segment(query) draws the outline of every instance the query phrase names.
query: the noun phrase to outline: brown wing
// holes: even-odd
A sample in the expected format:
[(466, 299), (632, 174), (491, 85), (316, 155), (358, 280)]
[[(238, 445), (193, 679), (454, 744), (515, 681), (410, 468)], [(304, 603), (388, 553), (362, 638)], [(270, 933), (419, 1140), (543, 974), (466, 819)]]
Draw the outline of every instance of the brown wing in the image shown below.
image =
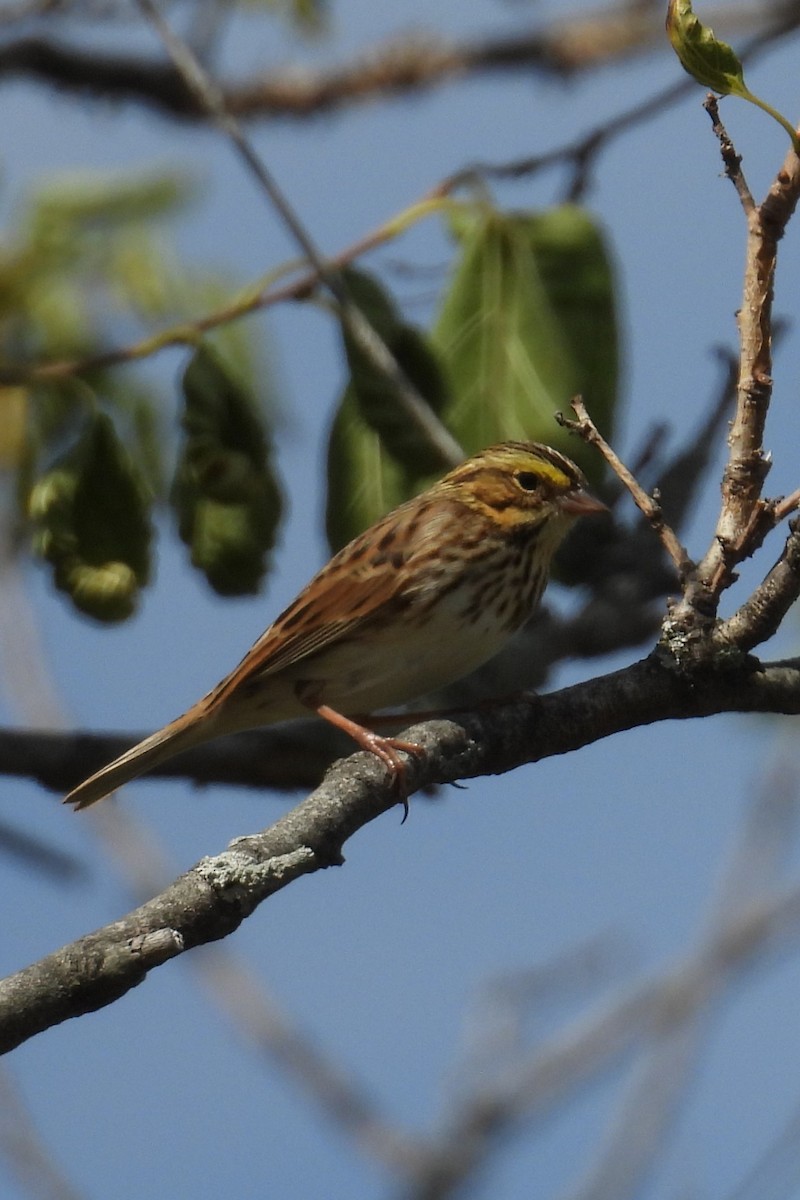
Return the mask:
[(461, 505), (439, 499), (424, 505), (415, 500), (392, 512), (337, 553), (255, 643), (241, 662), (213, 693), (213, 703), (219, 703), (249, 679), (272, 675), (313, 655), (336, 642), (353, 636), (375, 620), (390, 620), (407, 602), (410, 581), (418, 578), (417, 566), (421, 557), (428, 557), (440, 538), (442, 521), (450, 525), (456, 515), (461, 516)]

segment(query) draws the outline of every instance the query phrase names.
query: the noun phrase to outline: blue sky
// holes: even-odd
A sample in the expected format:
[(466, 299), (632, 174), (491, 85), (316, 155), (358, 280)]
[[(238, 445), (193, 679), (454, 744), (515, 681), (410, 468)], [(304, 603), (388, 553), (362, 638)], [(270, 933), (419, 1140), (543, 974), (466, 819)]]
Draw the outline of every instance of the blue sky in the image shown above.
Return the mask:
[[(386, 1118), (420, 1135), (442, 1118), (469, 1007), (487, 980), (544, 964), (593, 938), (614, 933), (627, 947), (629, 975), (666, 966), (697, 934), (766, 762), (787, 751), (791, 723), (728, 717), (638, 730), (567, 756), (415, 803), (405, 826), (391, 813), (358, 834), (346, 849), (347, 865), (300, 881), (271, 900), (237, 933), (230, 946), (320, 1048), (368, 1089)], [(392, 1181), (342, 1135), (211, 1004), (197, 987), (191, 962), (164, 966), (117, 1005), (36, 1037), (6, 1060), (57, 1163), (82, 1195), (118, 1197), (286, 1194), (330, 1199), (385, 1194)], [(334, 330), (317, 309), (287, 306), (258, 325), (281, 391), (279, 466), (291, 511), (267, 594), (248, 601), (218, 602), (187, 567), (173, 532), (164, 526), (157, 582), (134, 621), (108, 631), (75, 618), (38, 568), (26, 568), (24, 585), (66, 722), (99, 729), (147, 730), (177, 714), (222, 676), (325, 558), (321, 526), (324, 443), (343, 377)], [(732, 188), (724, 179), (699, 88), (690, 98), (612, 145), (601, 157), (589, 204), (605, 224), (618, 262), (625, 333), (625, 411), (617, 444), (624, 454), (639, 445), (654, 422), (667, 420), (682, 437), (700, 420), (718, 379), (711, 347), (733, 344), (744, 246), (744, 222)], [(521, 75), (452, 84), (411, 101), (380, 102), (314, 123), (258, 126), (253, 139), (320, 246), (334, 252), (417, 198), (442, 177), (475, 158), (502, 161), (557, 146), (677, 77), (677, 63), (666, 53), (566, 84)], [(62, 167), (186, 166), (207, 188), (179, 232), (184, 254), (250, 280), (294, 252), (260, 194), (219, 138), (136, 111), (92, 106), (17, 83), (3, 86), (2, 187), (6, 215), (46, 173)], [(668, 1147), (642, 1196), (727, 1195), (797, 1106), (799, 960), (787, 957), (736, 989), (716, 1018)], [(67, 890), (6, 864), (8, 905), (0, 937), (3, 974), (129, 910), (133, 901), (90, 817), (74, 816), (33, 785), (0, 780), (0, 811), (88, 862), (90, 878)], [(605, 1077), (549, 1122), (508, 1140), (476, 1195), (569, 1195), (610, 1120), (627, 1075), (620, 1070)], [(120, 800), (181, 870), (283, 812), (288, 798), (160, 783), (131, 785)], [(353, 0), (335, 6), (332, 41), (311, 50), (241, 28), (228, 47), (229, 63), (252, 67), (301, 53), (311, 59), (342, 58), (394, 28), (395, 7)], [(775, 454), (772, 493), (797, 487), (797, 335), (790, 331), (777, 356), (775, 400), (767, 444)], [(785, 153), (785, 135), (763, 115), (731, 100), (723, 109), (755, 193), (761, 194)], [(797, 41), (747, 71), (749, 86), (796, 118)], [(454, 33), (515, 28), (520, 9), (487, 3), (436, 5), (437, 28)], [(372, 261), (446, 262), (442, 232), (432, 221)], [(559, 196), (557, 174), (496, 189), (500, 202), (515, 207), (545, 206)], [(791, 227), (781, 254), (776, 310), (792, 318), (796, 304), (798, 230)], [(32, 718), (19, 707), (13, 644), (0, 646), (7, 722), (25, 724)], [(688, 536), (693, 553), (702, 551), (714, 525), (716, 487), (698, 505)], [(588, 994), (541, 1018), (548, 1033), (592, 1004)], [(742, 589), (763, 573), (780, 551), (775, 534), (761, 559), (743, 573)], [(402, 283), (413, 320), (426, 320), (425, 288)], [(553, 685), (594, 674), (597, 663), (566, 665)], [(12, 1200), (26, 1195), (0, 1162), (0, 1190)], [(427, 23), (429, 8), (403, 5), (403, 27)], [(165, 353), (156, 366), (164, 379), (176, 376), (181, 356)], [(773, 656), (792, 650), (796, 627), (790, 618)]]

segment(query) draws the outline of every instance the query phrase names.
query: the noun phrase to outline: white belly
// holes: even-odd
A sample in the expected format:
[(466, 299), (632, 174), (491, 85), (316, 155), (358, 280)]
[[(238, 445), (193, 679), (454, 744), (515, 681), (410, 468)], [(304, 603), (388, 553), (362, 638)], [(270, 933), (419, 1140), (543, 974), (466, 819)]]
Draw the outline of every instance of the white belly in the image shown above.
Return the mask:
[(367, 644), (338, 644), (306, 665), (300, 662), (292, 672), (298, 679), (316, 678), (321, 684), (318, 702), (327, 704), (346, 714), (366, 713), (403, 704), (465, 676), (492, 657), (508, 640), (509, 634), (490, 613), (481, 614), (465, 629), (463, 617), (464, 596), (457, 591), (445, 597), (428, 615), (425, 621), (404, 633), (395, 626), (374, 631)]

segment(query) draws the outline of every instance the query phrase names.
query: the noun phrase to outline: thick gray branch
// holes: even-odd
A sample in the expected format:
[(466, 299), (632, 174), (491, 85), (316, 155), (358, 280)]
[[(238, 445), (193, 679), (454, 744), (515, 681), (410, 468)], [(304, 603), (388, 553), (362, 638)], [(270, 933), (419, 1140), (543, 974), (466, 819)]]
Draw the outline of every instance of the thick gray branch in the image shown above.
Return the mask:
[[(342, 862), (342, 847), (354, 832), (397, 803), (382, 768), (371, 755), (360, 753), (334, 766), (316, 791), (266, 831), (236, 840), (223, 854), (201, 861), (162, 893), (114, 923), (73, 943), (0, 983), (0, 1050), (9, 1050), (45, 1028), (111, 1003), (145, 978), (149, 970), (189, 948), (222, 938), (233, 931), (263, 900), (300, 876)], [(412, 791), (428, 785), (510, 770), (520, 765), (573, 750), (620, 731), (662, 720), (703, 716), (730, 711), (800, 713), (800, 660), (763, 666), (750, 660), (735, 669), (682, 671), (655, 655), (630, 667), (546, 696), (493, 707), (455, 720), (430, 721), (415, 727), (409, 735), (425, 749), (424, 759), (409, 762), (408, 775)]]

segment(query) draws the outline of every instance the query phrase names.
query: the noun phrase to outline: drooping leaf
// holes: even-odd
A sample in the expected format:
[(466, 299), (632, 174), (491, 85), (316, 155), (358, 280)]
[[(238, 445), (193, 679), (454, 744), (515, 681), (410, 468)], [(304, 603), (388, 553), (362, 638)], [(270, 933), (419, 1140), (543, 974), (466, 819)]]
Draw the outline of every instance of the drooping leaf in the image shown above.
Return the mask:
[[(581, 394), (596, 425), (606, 438), (612, 438), (620, 385), (619, 336), (614, 269), (604, 236), (593, 217), (583, 208), (568, 204), (530, 216), (527, 221), (531, 246), (553, 313), (566, 343), (572, 371), (571, 394)], [(571, 437), (568, 453), (596, 476), (602, 465), (598, 455)]]
[(0, 386), (0, 470), (6, 471), (18, 468), (24, 458), (30, 396), (28, 388), (18, 387)]
[(257, 592), (265, 574), (265, 552), (273, 546), (277, 512), (275, 493), (263, 487), (260, 493), (254, 492), (249, 502), (234, 503), (217, 501), (207, 496), (199, 495), (193, 511), (191, 548), (193, 565), (202, 570), (211, 586), (221, 596), (235, 596)]
[(568, 453), (591, 471), (597, 468), (598, 458), (558, 426), (553, 415), (566, 407), (572, 395), (583, 392), (602, 429), (609, 430), (618, 387), (618, 357), (613, 275), (603, 240), (590, 216), (573, 205), (539, 213), (502, 213), (471, 208), (461, 214), (455, 229), (461, 241), (461, 257), (444, 300), (433, 335), (448, 368), (453, 399), (443, 413), (447, 425), (469, 452), (496, 441), (521, 438), (544, 441)]
[(345, 390), (332, 426), (328, 444), (327, 467), (326, 533), (331, 550), (336, 551), (391, 509), (408, 498), (415, 491), (412, 478), (385, 449), (379, 434), (364, 421), (352, 385)]
[(244, 0), (244, 8), (256, 8), (263, 7), (285, 16), (294, 31), (309, 36), (318, 36), (326, 30), (329, 22), (329, 0)]
[(735, 94), (743, 97), (748, 93), (744, 82), (742, 64), (730, 45), (717, 38), (709, 27), (703, 25), (693, 11), (691, 0), (669, 0), (666, 25), (669, 38), (683, 68), (698, 82), (722, 95)]
[(186, 204), (194, 189), (187, 177), (174, 173), (141, 174), (80, 171), (54, 175), (38, 192), (29, 214), (30, 227), (44, 234), (69, 227), (81, 226), (88, 230), (128, 225), (132, 222), (147, 221), (170, 214)]
[[(4, 363), (13, 366), (50, 359), (91, 357), (117, 343), (141, 336), (172, 315), (180, 323), (231, 301), (232, 285), (213, 273), (187, 269), (169, 243), (162, 223), (188, 198), (192, 187), (178, 175), (88, 174), (58, 176), (26, 201), (15, 224), (5, 232), (0, 267), (0, 308)], [(99, 395), (117, 430), (124, 430), (126, 453), (155, 496), (165, 497), (163, 401), (154, 382), (134, 362), (123, 370), (86, 369), (78, 378), (35, 388), (26, 400), (22, 425), (13, 417), (20, 407), (12, 388), (0, 397), (3, 436), (0, 451), (16, 470), (15, 488), (22, 514), (27, 514), (32, 492), (40, 516), (38, 545), (57, 562), (58, 582), (89, 612), (103, 606), (113, 620), (131, 610), (139, 584), (134, 567), (128, 580), (123, 570), (82, 559), (74, 546), (78, 481), (82, 480), (87, 402)], [(189, 523), (190, 495), (200, 495), (206, 505), (198, 522), (198, 545), (215, 547), (204, 552), (204, 565), (221, 591), (253, 590), (263, 568), (264, 547), (273, 543), (277, 503), (274, 479), (256, 463), (265, 448), (255, 408), (249, 421), (239, 412), (239, 432), (187, 438), (194, 457), (191, 472), (183, 459), (175, 494), (185, 496), (183, 515)], [(245, 375), (254, 358), (250, 334), (238, 323), (214, 336)], [(47, 481), (48, 474), (61, 465), (64, 473)], [(61, 495), (52, 512), (48, 497)], [(224, 506), (219, 514), (210, 512), (212, 503)], [(235, 564), (224, 561), (224, 546)]]
[[(375, 326), (455, 438), (470, 452), (499, 440), (520, 438), (546, 441), (574, 457), (596, 478), (603, 467), (597, 455), (559, 426), (553, 416), (581, 391), (601, 431), (610, 434), (618, 390), (618, 342), (613, 271), (603, 237), (590, 215), (573, 205), (541, 213), (504, 214), (466, 205), (455, 211), (454, 229), (461, 244), (460, 257), (432, 337), (439, 354), (400, 318), (392, 302), (373, 280), (359, 278), (357, 295)], [(401, 410), (379, 373), (349, 348), (352, 378), (335, 421), (329, 446), (327, 527), (331, 544), (336, 548), (441, 471), (441, 460), (421, 458), (412, 443), (402, 450), (402, 423), (398, 442), (391, 424)]]
[(542, 438), (556, 408), (562, 407), (570, 385), (567, 349), (553, 316), (530, 246), (526, 230), (519, 219), (489, 211), (468, 229), (461, 247), (461, 255), (432, 334), (448, 370), (453, 394), (445, 416), (449, 427), (467, 451), (501, 440), (531, 437)]
[(139, 474), (108, 416), (96, 411), (87, 419), (77, 441), (36, 481), (29, 496), (29, 513), (35, 524), (34, 549), (52, 565), (55, 585), (70, 596), (76, 608), (100, 620), (110, 622), (126, 619), (135, 609), (140, 590), (149, 579), (151, 527), (146, 492)]
[(734, 95), (756, 105), (780, 124), (788, 134), (796, 152), (800, 155), (800, 139), (792, 123), (770, 105), (752, 93), (744, 81), (742, 64), (732, 47), (716, 37), (710, 27), (704, 26), (693, 11), (691, 0), (669, 0), (666, 27), (671, 43), (683, 68), (699, 83), (722, 95)]
[[(351, 374), (350, 382), (358, 408), (366, 424), (378, 434), (386, 451), (412, 475), (421, 475), (437, 471), (443, 466), (441, 452), (410, 417), (405, 405), (393, 383), (352, 335), (346, 332), (344, 336), (345, 351)], [(422, 333), (401, 318), (391, 297), (374, 277), (351, 269), (344, 274), (350, 296), (394, 358), (422, 401), (428, 405), (434, 414), (441, 412), (448, 398), (444, 375), (436, 354)]]
[(193, 564), (204, 572), (211, 586), (222, 595), (236, 595), (256, 592), (266, 569), (266, 556), (273, 546), (282, 508), (280, 490), (271, 467), (269, 442), (251, 390), (207, 342), (197, 348), (183, 376), (184, 409), (182, 419), (184, 438), (172, 491), (172, 503), (178, 515), (180, 536), (191, 550)]
[[(352, 337), (344, 335), (345, 351), (351, 374), (334, 418), (328, 445), (326, 526), (330, 548), (338, 549), (375, 520), (418, 490), (421, 482), (443, 470), (441, 451), (414, 423), (390, 381)], [(348, 270), (345, 276), (349, 294), (394, 357), (409, 382), (434, 414), (441, 414), (449, 398), (443, 367), (426, 336), (402, 319), (391, 296), (374, 277), (362, 271)]]

